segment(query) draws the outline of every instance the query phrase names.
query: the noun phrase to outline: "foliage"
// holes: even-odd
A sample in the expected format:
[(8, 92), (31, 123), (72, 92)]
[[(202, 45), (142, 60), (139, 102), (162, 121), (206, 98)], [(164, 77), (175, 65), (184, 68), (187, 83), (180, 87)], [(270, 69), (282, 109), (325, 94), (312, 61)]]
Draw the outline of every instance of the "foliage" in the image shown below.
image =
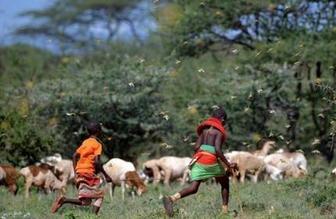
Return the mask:
[[(126, 152), (137, 151), (139, 146), (148, 142), (161, 142), (163, 138), (163, 128), (169, 126), (169, 122), (165, 120), (160, 109), (160, 103), (163, 99), (160, 94), (161, 84), (165, 79), (165, 69), (148, 65), (141, 60), (124, 56), (119, 56), (111, 63), (103, 67), (95, 66), (82, 70), (79, 77), (76, 72), (56, 80), (43, 80), (32, 89), (26, 96), (27, 106), (32, 109), (28, 116), (37, 121), (39, 125), (47, 128), (55, 140), (54, 151), (62, 152), (66, 156), (70, 156), (86, 135), (85, 130), (85, 124), (92, 119), (103, 123), (105, 134), (102, 139), (105, 143), (105, 149), (108, 156), (126, 156)], [(24, 95), (27, 91), (19, 89), (8, 89), (5, 93), (9, 97)], [(139, 150), (143, 152), (148, 146)]]
[(52, 146), (54, 145), (54, 140), (48, 132), (42, 129), (37, 125), (35, 121), (21, 114), (19, 108), (19, 111), (13, 111), (1, 112), (0, 116), (1, 120), (0, 127), (0, 143), (1, 149), (0, 154), (0, 158), (3, 163), (10, 163), (16, 165), (23, 166), (28, 164), (32, 164), (39, 160), (41, 156), (45, 156), (49, 154), (52, 150)]
[(28, 88), (34, 85), (35, 82), (40, 80), (46, 77), (51, 78), (56, 75), (51, 73), (47, 75), (47, 72), (51, 72), (53, 69), (53, 65), (57, 60), (51, 53), (35, 48), (29, 46), (27, 45), (20, 44), (9, 47), (0, 48), (0, 82), (1, 88), (8, 85), (17, 86), (23, 86)]
[[(62, 55), (54, 55), (44, 51), (20, 45), (1, 49), (0, 61), (1, 75), (0, 111), (4, 116), (9, 112), (16, 112), (25, 118), (22, 122), (27, 130), (39, 128), (39, 134), (33, 134), (33, 138), (24, 138), (23, 144), (31, 144), (37, 139), (53, 139), (50, 151), (59, 152), (69, 157), (86, 136), (85, 125), (88, 120), (97, 120), (105, 126), (102, 139), (107, 157), (118, 156), (130, 159), (147, 152), (144, 156), (153, 157), (164, 155), (191, 155), (191, 149), (196, 139), (195, 128), (200, 121), (209, 115), (216, 105), (224, 106), (228, 114), (227, 127), (229, 134), (226, 148), (252, 150), (261, 137), (275, 137), (279, 146), (293, 150), (302, 149), (307, 153), (318, 148), (331, 161), (333, 157), (335, 144), (335, 63), (332, 56), (335, 52), (334, 8), (333, 3), (309, 1), (248, 1), (165, 1), (160, 3), (149, 4), (150, 10), (155, 10), (158, 26), (158, 35), (152, 34), (142, 46), (134, 42), (110, 41), (91, 52)], [(129, 15), (140, 3), (136, 1), (66, 1), (58, 1), (45, 11), (26, 12), (36, 18), (47, 18), (48, 27), (39, 33), (49, 35), (48, 29), (63, 32), (62, 26), (71, 26), (83, 21), (83, 28), (94, 24), (96, 17), (86, 20), (86, 13), (91, 12), (104, 22), (113, 22), (120, 16)], [(72, 37), (87, 36), (64, 31)], [(75, 42), (63, 45), (67, 48), (75, 47)], [(11, 145), (15, 139), (7, 139), (5, 145)], [(84, 39), (94, 43), (96, 37)], [(67, 2), (71, 6), (61, 11)], [(169, 56), (163, 50), (168, 48)], [(108, 15), (116, 11), (109, 19)]]
[[(172, 52), (178, 56), (198, 56), (210, 51), (214, 52), (232, 49), (232, 45), (237, 44), (249, 49), (255, 49), (255, 42), (273, 42), (279, 40), (282, 36), (294, 31), (302, 29), (314, 32), (325, 28), (329, 28), (335, 26), (335, 21), (334, 17), (335, 12), (334, 3), (318, 1), (318, 4), (314, 1), (283, 1), (279, 0), (257, 1), (244, 0), (240, 1), (218, 1), (214, 0), (200, 1), (182, 1), (176, 1), (174, 8), (181, 8), (177, 10), (170, 9), (176, 14), (180, 14), (174, 22), (170, 22), (167, 28), (163, 29), (168, 32), (167, 44), (168, 44), (168, 52)], [(162, 25), (167, 26), (164, 21)]]

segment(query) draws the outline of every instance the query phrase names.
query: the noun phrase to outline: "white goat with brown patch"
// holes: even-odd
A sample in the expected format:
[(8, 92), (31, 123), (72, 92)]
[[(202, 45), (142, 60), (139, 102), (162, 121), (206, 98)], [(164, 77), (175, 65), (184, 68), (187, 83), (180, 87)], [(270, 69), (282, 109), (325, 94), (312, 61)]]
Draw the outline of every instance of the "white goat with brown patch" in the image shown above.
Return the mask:
[(75, 177), (75, 173), (72, 160), (62, 159), (62, 160), (58, 162), (53, 166), (54, 168), (54, 173), (60, 180), (66, 184), (70, 182), (74, 182)]
[(25, 197), (28, 198), (29, 196), (29, 191), (31, 186), (35, 186), (44, 189), (45, 193), (50, 193), (52, 189), (53, 190), (63, 190), (66, 185), (66, 183), (62, 182), (55, 176), (51, 170), (52, 167), (46, 164), (41, 164), (39, 165), (33, 165), (25, 167), (20, 170), (20, 174), (25, 177)]
[(113, 158), (103, 165), (103, 168), (107, 175), (111, 178), (112, 182), (110, 193), (111, 198), (111, 200), (113, 195), (115, 187), (117, 186), (121, 186), (122, 194), (122, 198), (124, 201), (124, 197), (125, 189), (128, 188), (135, 188), (138, 196), (147, 191), (147, 189), (144, 183), (140, 178), (140, 177), (136, 171), (135, 166), (130, 162), (125, 161), (119, 158)]
[(153, 159), (146, 161), (143, 165), (143, 169), (142, 174), (144, 174), (145, 182), (148, 183), (151, 179), (153, 180), (153, 184), (156, 185), (160, 182), (161, 178), (161, 174), (159, 166), (157, 163), (158, 161), (158, 159)]
[(60, 154), (56, 153), (56, 154), (44, 158), (40, 160), (42, 162), (40, 163), (45, 163), (53, 167), (52, 170), (53, 172), (57, 177), (59, 179), (66, 184), (70, 182), (74, 182), (75, 177), (75, 173), (73, 165), (73, 161), (71, 160), (66, 159), (62, 159), (62, 157)]
[(240, 182), (244, 183), (246, 174), (248, 173), (251, 174), (253, 183), (258, 181), (259, 174), (264, 170), (265, 166), (265, 164), (263, 160), (252, 154), (248, 152), (242, 151), (231, 151), (233, 152), (226, 153), (225, 156), (230, 162), (236, 163), (238, 167), (238, 171), (240, 175)]

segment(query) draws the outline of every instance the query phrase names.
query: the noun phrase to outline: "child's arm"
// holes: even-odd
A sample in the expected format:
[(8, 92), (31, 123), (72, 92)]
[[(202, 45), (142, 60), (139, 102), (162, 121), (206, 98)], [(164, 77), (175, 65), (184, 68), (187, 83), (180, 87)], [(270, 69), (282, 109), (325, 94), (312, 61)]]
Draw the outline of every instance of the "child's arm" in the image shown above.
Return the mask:
[(198, 151), (201, 146), (201, 144), (203, 141), (203, 132), (198, 138), (195, 145), (194, 150), (196, 153)]
[(80, 155), (79, 154), (75, 152), (73, 155), (73, 165), (74, 171), (76, 169), (77, 163), (80, 157)]
[(223, 154), (222, 150), (223, 138), (222, 134), (217, 133), (219, 134), (216, 135), (215, 144), (215, 149), (217, 157), (219, 157), (222, 162), (229, 168), (227, 169), (231, 169), (233, 165), (231, 165), (231, 164), (226, 158)]

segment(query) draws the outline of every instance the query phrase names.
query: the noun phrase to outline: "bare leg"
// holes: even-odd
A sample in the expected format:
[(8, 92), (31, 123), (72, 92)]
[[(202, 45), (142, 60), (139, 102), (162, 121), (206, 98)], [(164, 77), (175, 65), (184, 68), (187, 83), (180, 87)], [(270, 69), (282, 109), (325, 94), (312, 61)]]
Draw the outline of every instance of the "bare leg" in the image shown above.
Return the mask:
[(93, 212), (97, 215), (99, 211), (103, 201), (103, 198), (99, 198), (95, 200), (94, 201), (92, 204), (93, 206)]
[(223, 202), (222, 209), (223, 207), (223, 212), (226, 213), (228, 212), (229, 192), (229, 179), (227, 175), (225, 175), (221, 177), (216, 177), (216, 180), (221, 186), (222, 204)]
[(62, 205), (67, 203), (77, 205), (83, 205), (83, 202), (81, 200), (77, 199), (64, 198), (63, 203), (62, 201)]
[(201, 181), (193, 181), (190, 186), (171, 196), (166, 196), (163, 198), (163, 202), (165, 210), (166, 210), (166, 214), (171, 217), (173, 216), (173, 203), (182, 198), (193, 194), (197, 193), (199, 186), (201, 183)]
[(201, 183), (201, 181), (193, 181), (190, 186), (180, 191), (179, 193), (181, 196), (181, 198), (197, 193), (199, 187)]
[[(78, 199), (72, 199), (63, 197), (65, 196), (61, 196), (57, 198), (54, 202), (52, 206), (51, 212), (54, 213), (56, 213), (58, 209), (62, 207), (64, 203), (65, 204), (68, 203), (70, 204), (79, 205), (83, 205), (87, 204), (82, 201)], [(89, 202), (88, 204), (90, 204)]]
[(97, 215), (98, 215), (100, 208), (101, 207), (93, 206), (93, 212)]

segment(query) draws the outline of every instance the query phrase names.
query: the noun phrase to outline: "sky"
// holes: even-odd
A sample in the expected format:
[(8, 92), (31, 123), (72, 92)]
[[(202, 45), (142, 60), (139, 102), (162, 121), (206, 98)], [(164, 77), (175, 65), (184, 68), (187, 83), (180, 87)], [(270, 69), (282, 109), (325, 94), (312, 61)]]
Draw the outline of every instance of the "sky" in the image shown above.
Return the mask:
[[(18, 42), (22, 42), (30, 44), (36, 46), (40, 48), (49, 50), (56, 51), (58, 46), (51, 40), (44, 37), (37, 37), (32, 38), (20, 36), (16, 36), (13, 32), (19, 27), (33, 22), (31, 18), (26, 16), (20, 16), (20, 14), (26, 11), (33, 10), (38, 10), (43, 9), (53, 4), (56, 0), (0, 0), (0, 45), (8, 45), (13, 44)], [(137, 33), (143, 38), (147, 38), (150, 30), (154, 30), (156, 25), (153, 20), (146, 19), (141, 23), (136, 23), (137, 29), (141, 31)], [(131, 32), (128, 26), (122, 25), (117, 36), (121, 39), (129, 39), (131, 34), (129, 33)], [(103, 37), (107, 34), (106, 31), (102, 25), (97, 24), (96, 26), (91, 27), (91, 29), (95, 35)], [(148, 3), (144, 3), (139, 6), (147, 8), (151, 7)]]
[(18, 15), (26, 10), (41, 9), (47, 7), (53, 3), (53, 0), (0, 0), (0, 44), (4, 44), (7, 45), (17, 41), (26, 40), (19, 37), (16, 37), (12, 34), (15, 29), (32, 21), (28, 17), (23, 17)]

